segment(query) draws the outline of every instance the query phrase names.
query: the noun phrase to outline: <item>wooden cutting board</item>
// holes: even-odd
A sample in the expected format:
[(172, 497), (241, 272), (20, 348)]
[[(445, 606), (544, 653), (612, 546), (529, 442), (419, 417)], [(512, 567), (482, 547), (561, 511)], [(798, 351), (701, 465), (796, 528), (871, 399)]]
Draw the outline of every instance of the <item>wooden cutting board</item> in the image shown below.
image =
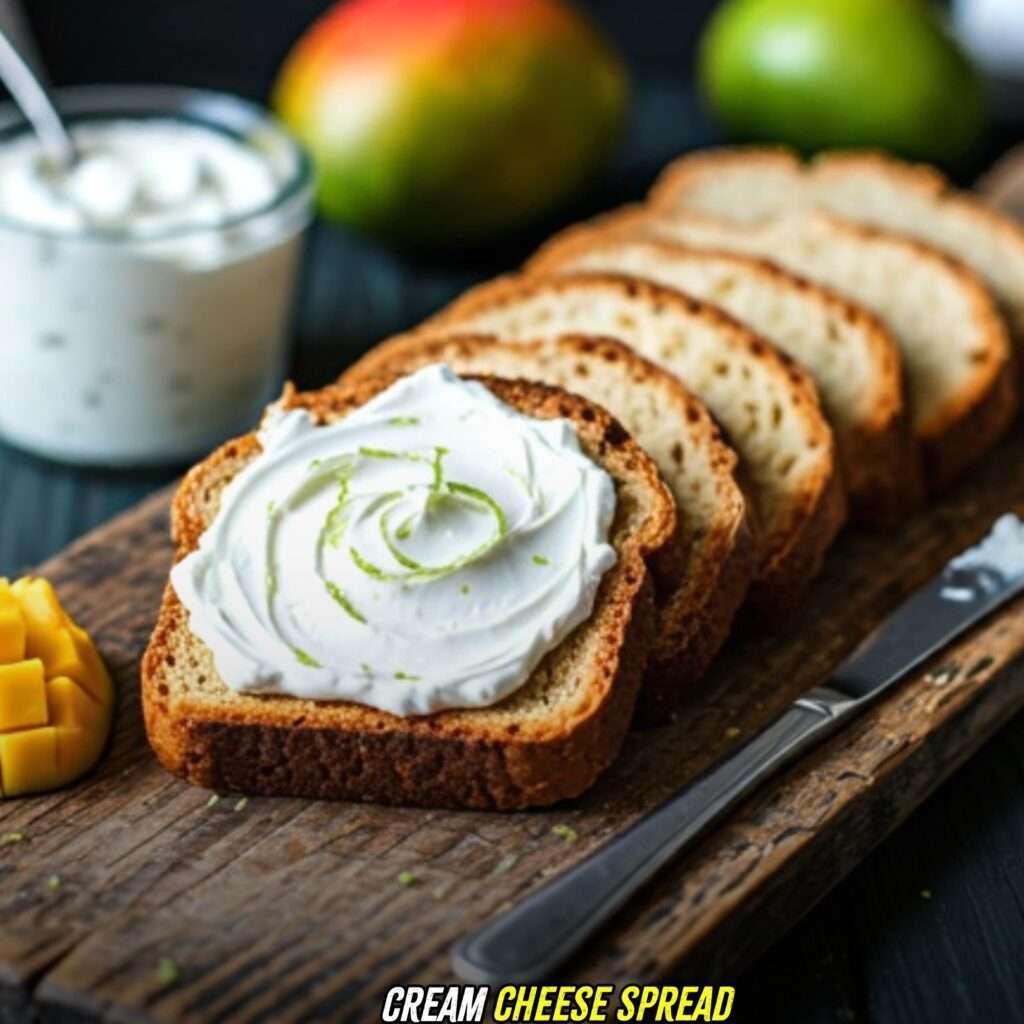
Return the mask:
[[(1016, 436), (991, 455), (968, 483), (900, 530), (878, 535), (849, 532), (835, 548), (801, 615), (768, 635), (749, 623), (673, 725), (630, 737), (620, 760), (585, 798), (544, 812), (511, 814), (442, 812), (222, 795), (218, 800), (165, 774), (148, 749), (141, 721), (136, 672), (168, 570), (167, 491), (119, 518), (45, 565), (73, 614), (93, 632), (117, 679), (119, 706), (111, 749), (97, 772), (74, 788), (46, 796), (0, 803), (0, 833), (21, 832), (24, 840), (0, 845), (0, 1011), (39, 1008), (127, 1019), (307, 1020), (316, 1015), (374, 1021), (388, 985), (452, 980), (447, 954), (453, 939), (628, 826), (819, 680), (895, 605), (1008, 509), (1024, 513), (1024, 437)], [(1018, 602), (939, 657), (827, 746), (744, 804), (724, 826), (640, 897), (565, 971), (566, 980), (730, 979), (812, 906), (947, 776), (1024, 704), (1024, 602)], [(414, 886), (398, 882), (404, 870), (416, 876)]]

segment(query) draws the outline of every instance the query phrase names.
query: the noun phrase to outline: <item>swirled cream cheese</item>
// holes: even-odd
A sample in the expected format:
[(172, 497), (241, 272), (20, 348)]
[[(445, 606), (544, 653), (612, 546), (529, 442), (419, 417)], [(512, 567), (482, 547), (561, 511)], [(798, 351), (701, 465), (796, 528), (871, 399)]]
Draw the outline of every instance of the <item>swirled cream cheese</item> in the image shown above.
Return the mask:
[(190, 616), (192, 631), (212, 649), (219, 675), (235, 690), (357, 702), (402, 716), (494, 704), (523, 684), (542, 657), (590, 614), (601, 577), (616, 561), (608, 536), (616, 504), (612, 479), (583, 454), (571, 422), (529, 418), (498, 400), (480, 384), (459, 379), (448, 367), (430, 366), (398, 382), (343, 420), (319, 427), (304, 410), (271, 410), (258, 434), (263, 450), (225, 489), (218, 514), (195, 551), (174, 568), (171, 581)]

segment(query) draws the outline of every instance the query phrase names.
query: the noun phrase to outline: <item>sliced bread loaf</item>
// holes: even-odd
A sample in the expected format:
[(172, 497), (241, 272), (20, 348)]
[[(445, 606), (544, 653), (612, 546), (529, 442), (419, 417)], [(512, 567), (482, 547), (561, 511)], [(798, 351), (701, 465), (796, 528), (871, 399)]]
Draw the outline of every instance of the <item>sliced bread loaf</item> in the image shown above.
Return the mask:
[(971, 193), (956, 190), (940, 172), (930, 166), (910, 164), (877, 152), (828, 152), (806, 164), (788, 150), (756, 148), (713, 150), (681, 158), (665, 169), (652, 193), (652, 202), (663, 209), (692, 209), (735, 220), (751, 222), (802, 206), (816, 206), (855, 220), (903, 233), (946, 251), (976, 272), (997, 296), (1009, 318), (1019, 351), (1024, 353), (1024, 226)]
[(665, 241), (620, 236), (613, 231), (583, 226), (567, 231), (546, 246), (526, 265), (529, 272), (613, 271), (643, 277), (714, 303), (802, 363), (815, 378), (826, 414), (835, 432), (843, 473), (855, 515), (861, 521), (879, 525), (895, 522), (922, 503), (925, 491), (920, 452), (912, 433), (904, 401), (902, 365), (897, 345), (877, 317), (826, 288), (790, 274), (763, 260), (737, 254), (698, 250)]
[(832, 288), (877, 314), (895, 336), (903, 357), (915, 433), (923, 449), (927, 482), (935, 490), (947, 485), (984, 454), (1002, 437), (1016, 414), (1018, 402), (1012, 351), (1007, 332), (992, 296), (973, 272), (936, 250), (917, 241), (812, 210), (799, 211), (750, 225), (694, 213), (670, 213), (632, 208), (603, 221), (609, 230), (658, 238), (689, 245), (765, 257), (791, 271)]
[[(544, 659), (523, 687), (490, 708), (446, 711), (420, 718), (398, 718), (362, 705), (235, 693), (218, 677), (210, 650), (189, 631), (189, 616), (169, 584), (142, 667), (143, 708), (148, 737), (165, 768), (199, 786), (237, 792), (443, 806), (510, 809), (550, 803), (582, 793), (615, 758), (629, 724), (653, 634), (652, 587), (647, 564), (675, 535), (675, 507), (653, 463), (609, 414), (580, 398), (543, 385), (482, 379), (497, 397), (532, 417), (571, 419), (585, 452), (614, 478), (618, 504), (610, 538), (619, 560), (603, 577), (592, 616)], [(172, 527), (178, 560), (192, 551), (218, 511), (222, 490), (261, 450), (256, 436), (249, 435), (223, 446), (186, 476), (173, 502)], [(285, 408), (304, 407), (323, 423), (343, 417), (390, 383), (378, 380), (301, 395), (286, 391)]]
[(654, 563), (658, 623), (653, 652), (638, 706), (638, 717), (649, 724), (664, 720), (706, 668), (727, 638), (735, 614), (744, 598), (755, 568), (753, 533), (746, 500), (735, 478), (737, 455), (725, 445), (707, 410), (670, 374), (612, 339), (572, 336), (508, 345), (492, 337), (463, 335), (444, 338), (405, 336), (381, 344), (346, 372), (342, 382), (355, 382), (374, 376), (390, 377), (442, 361), (461, 374), (487, 374), (540, 381), (575, 392), (609, 410), (656, 462), (680, 510), (677, 539)]
[(757, 574), (750, 593), (762, 610), (783, 611), (794, 607), (845, 518), (846, 502), (838, 471), (832, 432), (821, 411), (813, 381), (792, 360), (720, 310), (671, 289), (624, 275), (582, 273), (557, 277), (506, 277), (471, 290), (419, 329), (430, 334), (483, 332), (515, 343), (579, 332), (617, 337), (645, 357), (673, 373), (710, 409), (743, 461), (762, 529)]

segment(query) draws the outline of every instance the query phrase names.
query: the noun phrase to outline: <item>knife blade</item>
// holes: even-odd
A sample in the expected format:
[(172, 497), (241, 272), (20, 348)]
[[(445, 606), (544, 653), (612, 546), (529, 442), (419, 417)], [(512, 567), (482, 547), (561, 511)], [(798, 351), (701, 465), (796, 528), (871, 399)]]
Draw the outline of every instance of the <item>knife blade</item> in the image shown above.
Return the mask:
[(1004, 514), (981, 542), (952, 559), (937, 576), (909, 597), (842, 662), (827, 681), (795, 701), (778, 718), (693, 783), (577, 865), (455, 944), (451, 957), (454, 971), (466, 981), (523, 983), (547, 978), (668, 862), (690, 847), (745, 796), (852, 719), (914, 668), (1006, 602), (1024, 592), (1024, 519)]

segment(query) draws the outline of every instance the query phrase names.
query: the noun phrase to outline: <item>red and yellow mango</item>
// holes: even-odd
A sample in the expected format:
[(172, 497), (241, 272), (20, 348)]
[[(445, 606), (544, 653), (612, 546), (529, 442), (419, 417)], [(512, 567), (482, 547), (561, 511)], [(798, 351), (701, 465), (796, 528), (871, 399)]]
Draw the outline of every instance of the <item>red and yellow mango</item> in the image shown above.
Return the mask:
[(351, 0), (337, 5), (311, 27), (286, 60), (274, 91), (274, 106), (282, 118), (311, 151), (318, 169), (320, 207), (328, 217), (397, 241), (422, 245), (479, 241), (516, 228), (550, 210), (587, 180), (611, 154), (623, 123), (627, 102), (627, 80), (621, 61), (584, 17), (558, 0)]

